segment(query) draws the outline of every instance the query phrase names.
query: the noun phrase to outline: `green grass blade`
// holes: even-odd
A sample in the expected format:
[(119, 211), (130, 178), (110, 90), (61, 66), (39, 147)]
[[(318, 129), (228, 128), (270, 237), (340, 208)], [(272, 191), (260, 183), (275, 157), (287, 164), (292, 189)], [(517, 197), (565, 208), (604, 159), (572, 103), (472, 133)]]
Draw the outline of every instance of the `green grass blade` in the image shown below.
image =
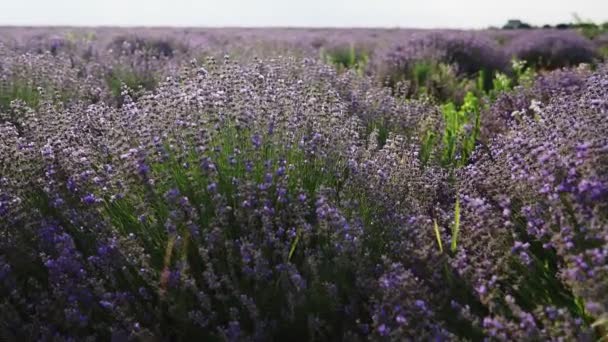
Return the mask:
[(439, 248), (440, 252), (443, 253), (443, 249), (442, 242), (438, 225), (436, 219), (434, 221), (434, 228), (435, 234)]
[(294, 253), (299, 241), (300, 237), (300, 232), (298, 229), (294, 242), (292, 243), (288, 257), (288, 262), (292, 260), (291, 259)]

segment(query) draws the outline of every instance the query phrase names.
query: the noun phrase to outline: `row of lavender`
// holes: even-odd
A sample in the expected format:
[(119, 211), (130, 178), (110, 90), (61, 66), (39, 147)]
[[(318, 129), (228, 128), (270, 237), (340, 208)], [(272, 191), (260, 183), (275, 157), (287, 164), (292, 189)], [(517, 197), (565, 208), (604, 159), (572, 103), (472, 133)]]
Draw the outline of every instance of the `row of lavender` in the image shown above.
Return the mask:
[[(5, 48), (2, 59), (18, 67), (17, 78), (37, 87), (27, 98), (34, 102), (14, 101), (0, 110), (0, 330), (8, 340), (186, 339), (261, 340), (299, 337), (310, 340), (481, 340), (594, 340), (607, 332), (603, 320), (608, 310), (608, 111), (608, 69), (604, 66), (557, 71), (540, 76), (531, 86), (504, 93), (482, 112), (482, 135), (468, 164), (457, 169), (443, 167), (437, 157), (422, 163), (420, 140), (430, 129), (440, 131), (444, 125), (439, 108), (424, 100), (411, 100), (378, 85), (377, 79), (352, 72), (340, 72), (314, 59), (278, 57), (266, 60), (186, 62), (172, 52), (151, 57), (138, 49), (106, 59), (75, 54), (21, 54)], [(152, 91), (134, 92), (122, 86), (121, 106), (114, 105), (106, 77), (108, 64), (141, 66), (167, 77)], [(432, 33), (433, 44), (456, 46), (470, 40)], [(474, 68), (485, 63), (482, 57), (469, 64)], [(449, 60), (464, 68), (464, 61)]]
[[(405, 30), (376, 30), (354, 29), (349, 30), (261, 29), (185, 29), (181, 30), (161, 29), (140, 29), (127, 32), (117, 29), (102, 28), (77, 30), (68, 28), (43, 29), (29, 28), (2, 28), (5, 60), (13, 52), (38, 54), (48, 52), (54, 55), (62, 55), (72, 66), (79, 65), (81, 75), (92, 75), (92, 79), (107, 80), (100, 83), (100, 88), (109, 87), (115, 98), (119, 95), (114, 79), (151, 89), (165, 76), (174, 72), (175, 66), (191, 59), (209, 56), (220, 57), (227, 53), (240, 60), (251, 60), (253, 56), (264, 57), (283, 55), (315, 58), (327, 54), (340, 64), (349, 63), (344, 55), (351, 45), (356, 51), (354, 58), (359, 59), (367, 74), (376, 76), (381, 82), (392, 82), (412, 78), (412, 69), (420, 62), (431, 61), (453, 66), (457, 75), (469, 77), (482, 70), (490, 75), (496, 72), (511, 73), (510, 60), (516, 58), (540, 69), (553, 69), (601, 60), (608, 46), (605, 35), (590, 40), (574, 31), (562, 30), (505, 31)], [(1, 68), (10, 72), (22, 63), (18, 60), (13, 63), (3, 62)]]

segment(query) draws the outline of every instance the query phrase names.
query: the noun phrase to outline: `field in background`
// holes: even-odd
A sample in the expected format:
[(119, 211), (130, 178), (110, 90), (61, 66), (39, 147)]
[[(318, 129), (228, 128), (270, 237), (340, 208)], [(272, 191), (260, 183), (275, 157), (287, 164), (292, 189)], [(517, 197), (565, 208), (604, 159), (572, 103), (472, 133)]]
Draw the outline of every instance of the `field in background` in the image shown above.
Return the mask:
[(0, 340), (225, 340), (231, 341), (300, 340), (560, 340), (594, 341), (608, 338), (608, 65), (608, 34), (598, 28), (509, 30), (287, 29), (228, 29), (0, 28)]

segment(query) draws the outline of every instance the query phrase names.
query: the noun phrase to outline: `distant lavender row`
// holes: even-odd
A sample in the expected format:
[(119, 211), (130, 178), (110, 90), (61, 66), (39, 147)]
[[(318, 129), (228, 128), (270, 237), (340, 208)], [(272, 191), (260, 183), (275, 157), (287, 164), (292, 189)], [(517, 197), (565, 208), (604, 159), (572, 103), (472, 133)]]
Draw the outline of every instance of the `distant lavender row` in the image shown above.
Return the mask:
[(375, 64), (401, 63), (423, 57), (435, 57), (451, 63), (457, 63), (466, 73), (476, 68), (486, 68), (503, 70), (509, 66), (504, 61), (515, 57), (526, 60), (541, 67), (552, 68), (574, 65), (583, 62), (588, 63), (599, 57), (597, 49), (603, 46), (601, 35), (593, 42), (571, 30), (529, 30), (515, 31), (483, 30), (479, 31), (392, 29), (134, 29), (126, 30), (107, 28), (76, 29), (66, 28), (43, 29), (35, 28), (1, 28), (2, 40), (9, 44), (21, 47), (25, 51), (61, 50), (75, 44), (102, 55), (111, 47), (117, 48), (116, 42), (127, 39), (147, 40), (154, 44), (163, 44), (165, 51), (172, 56), (174, 50), (184, 52), (190, 57), (199, 57), (205, 54), (213, 54), (217, 57), (227, 53), (235, 57), (265, 56), (272, 54), (288, 53), (317, 58), (320, 50), (353, 44), (371, 54)]

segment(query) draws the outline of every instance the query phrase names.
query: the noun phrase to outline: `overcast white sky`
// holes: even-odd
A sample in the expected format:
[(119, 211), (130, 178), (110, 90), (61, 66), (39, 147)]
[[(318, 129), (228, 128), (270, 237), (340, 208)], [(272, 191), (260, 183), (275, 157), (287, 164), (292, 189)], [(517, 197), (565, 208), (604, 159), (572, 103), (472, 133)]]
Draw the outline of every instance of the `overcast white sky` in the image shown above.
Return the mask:
[(608, 21), (608, 0), (316, 0), (161, 0), (0, 0), (0, 25), (145, 26), (283, 26), (360, 27), (483, 28), (491, 25), (500, 26), (509, 18), (519, 18), (534, 24), (567, 22), (572, 20), (572, 13), (576, 12), (583, 18), (601, 22)]

